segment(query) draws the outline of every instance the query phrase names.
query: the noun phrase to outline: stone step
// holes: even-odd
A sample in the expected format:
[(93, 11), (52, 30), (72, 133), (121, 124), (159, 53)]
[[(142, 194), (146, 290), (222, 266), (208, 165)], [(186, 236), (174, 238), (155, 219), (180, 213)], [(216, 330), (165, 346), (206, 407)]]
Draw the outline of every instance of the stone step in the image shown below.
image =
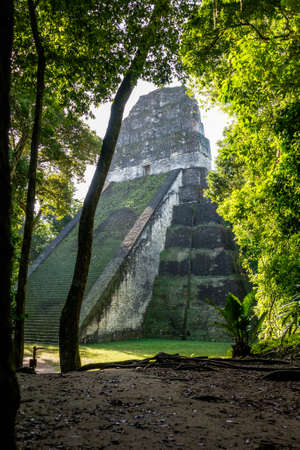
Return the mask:
[(37, 330), (42, 330), (43, 332), (56, 333), (59, 328), (58, 324), (54, 326), (52, 324), (49, 326), (48, 322), (41, 323), (40, 321), (40, 323), (36, 323), (26, 324), (25, 322), (25, 332), (29, 331), (30, 330), (34, 331)]
[(57, 343), (59, 342), (59, 338), (57, 334), (57, 336), (53, 336), (47, 335), (46, 336), (40, 335), (29, 335), (24, 337), (24, 341), (27, 343), (34, 342), (41, 342), (47, 344), (53, 343)]
[(59, 324), (53, 326), (51, 323), (50, 327), (47, 322), (41, 323), (42, 322), (38, 323), (25, 324), (25, 333), (35, 333), (52, 334), (54, 335), (58, 333), (59, 329)]
[(24, 340), (27, 341), (33, 341), (42, 340), (46, 342), (49, 341), (58, 341), (59, 339), (59, 334), (51, 335), (39, 333), (29, 333), (25, 335), (24, 336)]
[(39, 315), (39, 316), (32, 315), (28, 315), (28, 317), (25, 322), (26, 323), (47, 323), (52, 325), (54, 323), (58, 322), (60, 319), (60, 315), (53, 316), (49, 316), (45, 314), (44, 316)]
[(31, 338), (27, 338), (29, 339), (25, 339), (25, 342), (29, 344), (52, 345), (57, 345), (57, 347), (59, 343), (58, 339), (47, 339)]
[(58, 314), (60, 314), (63, 308), (56, 308), (46, 309), (46, 307), (43, 311), (40, 307), (44, 305), (40, 305), (39, 309), (30, 308), (26, 309), (26, 313), (30, 313), (33, 315), (39, 316), (38, 315), (46, 317), (45, 316), (46, 314), (47, 318), (49, 316), (55, 316)]
[(49, 314), (56, 314), (62, 311), (64, 305), (55, 307), (50, 307), (46, 305), (40, 304), (37, 309), (36, 305), (28, 305), (26, 308), (26, 312), (30, 312), (36, 314), (44, 314), (42, 315)]
[(32, 336), (40, 338), (48, 337), (51, 338), (58, 338), (58, 332), (48, 332), (44, 330), (32, 329), (34, 330), (25, 330), (25, 336)]
[(59, 331), (59, 322), (54, 324), (55, 323), (49, 323), (47, 320), (46, 324), (44, 320), (44, 322), (39, 321), (41, 322), (35, 322), (27, 323), (25, 328), (26, 330), (45, 329), (50, 329), (50, 326), (53, 331), (53, 332), (57, 332), (58, 329)]
[(48, 317), (47, 315), (46, 317), (29, 315), (27, 319), (26, 318), (26, 323), (30, 324), (33, 323), (46, 323), (51, 324), (51, 327), (54, 324), (59, 323), (60, 317), (60, 315)]

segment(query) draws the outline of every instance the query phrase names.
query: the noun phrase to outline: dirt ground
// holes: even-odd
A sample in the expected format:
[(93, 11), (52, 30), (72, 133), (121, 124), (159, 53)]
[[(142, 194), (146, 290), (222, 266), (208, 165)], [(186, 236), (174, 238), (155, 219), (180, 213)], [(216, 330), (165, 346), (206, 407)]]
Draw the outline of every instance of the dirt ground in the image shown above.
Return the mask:
[(64, 374), (50, 372), (55, 370), (39, 360), (38, 375), (19, 374), (22, 400), (17, 419), (17, 441), (20, 449), (125, 449), (216, 449), (300, 449), (300, 381), (275, 382), (264, 380), (265, 373), (233, 369), (218, 369), (214, 371), (197, 371), (154, 368), (140, 369), (110, 369)]

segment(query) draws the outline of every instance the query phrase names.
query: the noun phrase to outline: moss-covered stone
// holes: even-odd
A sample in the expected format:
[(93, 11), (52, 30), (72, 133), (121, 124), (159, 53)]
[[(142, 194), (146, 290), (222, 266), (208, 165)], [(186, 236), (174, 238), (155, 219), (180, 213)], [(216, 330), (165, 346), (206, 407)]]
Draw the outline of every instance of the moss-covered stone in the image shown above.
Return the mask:
[(201, 295), (201, 287), (206, 286), (208, 295), (213, 293), (212, 287), (214, 284), (220, 288), (224, 298), (224, 283), (225, 279), (216, 279), (205, 277), (204, 278), (192, 276), (190, 280), (190, 297), (189, 308), (187, 312), (187, 333), (191, 339), (210, 340), (230, 341), (230, 338), (225, 330), (215, 325), (215, 321), (220, 321), (220, 318), (215, 309), (208, 304), (205, 300), (207, 297), (211, 299), (211, 295), (205, 297)]
[(186, 277), (159, 276), (155, 281), (153, 291), (152, 300), (147, 310), (144, 321), (143, 328), (143, 335), (149, 337), (161, 336), (170, 337), (178, 337), (183, 333), (184, 323), (184, 318), (187, 296), (187, 290), (188, 278)]
[(167, 249), (170, 248), (175, 247), (190, 248), (192, 240), (192, 235), (191, 228), (186, 226), (173, 226), (168, 228), (166, 236), (165, 248)]
[[(119, 247), (122, 241), (131, 228), (133, 224), (153, 197), (166, 178), (167, 174), (163, 174), (117, 183), (112, 183), (103, 194), (100, 199), (95, 216), (95, 229), (90, 268), (86, 289), (86, 295)], [(48, 328), (53, 328), (53, 323), (48, 327), (50, 315), (58, 326), (60, 312), (66, 299), (72, 278), (77, 251), (77, 244), (78, 224), (57, 246), (53, 251), (37, 268), (28, 279), (27, 288), (27, 302), (26, 311), (30, 317), (25, 324), (25, 335), (27, 340), (31, 340), (30, 336), (34, 336), (35, 340), (40, 336), (44, 335)]]

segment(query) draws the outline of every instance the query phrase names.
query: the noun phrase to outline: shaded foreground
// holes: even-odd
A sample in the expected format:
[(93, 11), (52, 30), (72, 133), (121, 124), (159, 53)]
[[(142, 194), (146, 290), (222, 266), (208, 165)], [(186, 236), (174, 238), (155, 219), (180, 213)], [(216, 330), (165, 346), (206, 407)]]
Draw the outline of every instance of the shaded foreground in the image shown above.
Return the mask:
[[(18, 446), (23, 449), (112, 449), (118, 446), (122, 449), (208, 448), (291, 449), (299, 449), (300, 435), (300, 381), (279, 382), (266, 380), (263, 372), (224, 368), (209, 371), (179, 370), (150, 367), (144, 369), (108, 369), (99, 371), (70, 373), (66, 375), (41, 373), (37, 375), (18, 374), (23, 397), (17, 420)], [(299, 361), (293, 366), (300, 366)]]

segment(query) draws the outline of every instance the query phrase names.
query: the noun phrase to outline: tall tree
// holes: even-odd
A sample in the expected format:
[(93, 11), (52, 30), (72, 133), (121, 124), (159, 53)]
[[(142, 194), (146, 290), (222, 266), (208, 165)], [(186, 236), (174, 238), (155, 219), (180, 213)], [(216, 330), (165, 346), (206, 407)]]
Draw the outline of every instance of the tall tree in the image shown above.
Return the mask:
[(0, 383), (1, 405), (1, 435), (7, 449), (15, 449), (15, 419), (20, 400), (19, 389), (14, 369), (13, 360), (12, 340), (11, 317), (11, 297), (10, 293), (11, 287), (11, 271), (13, 250), (11, 240), (11, 198), (8, 133), (10, 122), (9, 94), (10, 88), (11, 56), (13, 36), (13, 0), (4, 0), (1, 5), (0, 18), (0, 35), (1, 39), (0, 56), (0, 107), (1, 111), (0, 130), (0, 180), (1, 198), (0, 221), (0, 334), (2, 349), (0, 363)]
[[(14, 225), (15, 239), (18, 240), (20, 228), (23, 232), (22, 247), (20, 257), (16, 254), (14, 268), (18, 268), (18, 277), (16, 299), (15, 345), (17, 366), (21, 366), (23, 358), (24, 324), (27, 273), (33, 230), (42, 216), (46, 217), (55, 207), (56, 215), (61, 217), (70, 211), (74, 190), (74, 178), (82, 179), (87, 162), (94, 162), (101, 142), (81, 120), (81, 109), (73, 106), (74, 98), (67, 100), (66, 95), (61, 98), (62, 89), (72, 93), (65, 78), (60, 89), (55, 86), (55, 79), (60, 73), (59, 69), (55, 71), (58, 59), (53, 42), (57, 41), (57, 35), (51, 32), (52, 14), (48, 9), (49, 3), (20, 0), (16, 12), (16, 31), (17, 41), (14, 47), (14, 61), (13, 92), (11, 96), (13, 119), (10, 135), (11, 149), (11, 178), (14, 196)], [(86, 103), (90, 95), (82, 92), (78, 99), (78, 103)], [(49, 60), (48, 69), (45, 63), (45, 52)], [(27, 4), (28, 14), (23, 15)], [(32, 126), (31, 144), (29, 133)], [(66, 67), (70, 70), (70, 63), (66, 63)], [(46, 42), (46, 47), (42, 44), (42, 40)], [(41, 119), (43, 107), (43, 122)], [(33, 92), (32, 86), (37, 89)]]
[(36, 12), (37, 2), (35, 5), (33, 0), (28, 0), (28, 7), (33, 37), (38, 57), (36, 83), (36, 100), (31, 142), (30, 162), (29, 166), (28, 179), (25, 220), (21, 254), (19, 266), (18, 283), (16, 298), (16, 314), (17, 318), (15, 326), (15, 340), (16, 366), (21, 367), (23, 362), (24, 350), (24, 322), (27, 276), (29, 263), (31, 242), (34, 222), (34, 217), (38, 155), (38, 151), (40, 140), (41, 123), (43, 103), (43, 98), (45, 82), (45, 69), (46, 63), (43, 44), (42, 43), (37, 21)]
[(234, 124), (226, 131), (216, 163), (216, 170), (210, 174), (209, 194), (218, 204), (220, 214), (231, 223), (241, 250), (242, 261), (253, 283), (257, 288), (258, 312), (268, 312), (264, 334), (279, 337), (281, 330), (279, 315), (280, 305), (294, 296), (298, 286), (299, 208), (300, 204), (299, 189), (299, 162), (296, 149), (299, 144), (299, 72), (299, 20), (297, 12), (299, 5), (293, 0), (204, 0), (200, 9), (187, 26), (182, 48), (182, 53), (187, 70), (194, 77), (195, 85), (203, 92), (208, 93), (211, 100), (220, 104), (234, 117)]
[[(33, 233), (38, 229), (39, 238), (33, 241), (39, 246), (31, 246), (31, 256), (37, 256), (37, 252), (53, 238), (57, 231), (53, 224), (69, 214), (73, 214), (76, 202), (74, 198), (75, 192), (75, 183), (83, 180), (86, 165), (95, 163), (100, 149), (101, 139), (96, 136), (76, 113), (66, 111), (57, 103), (56, 99), (45, 92), (41, 130), (36, 185), (36, 198)], [(26, 130), (32, 127), (32, 111), (34, 107), (34, 100), (23, 87), (21, 91), (14, 89), (14, 96), (11, 96), (12, 110), (12, 122), (10, 134), (11, 160), (11, 178), (13, 193), (13, 233), (15, 241), (15, 252), (13, 278), (17, 280), (19, 256), (24, 226), (24, 218), (26, 210), (26, 198), (28, 182), (28, 171), (30, 159), (30, 137)]]
[[(119, 134), (125, 105), (139, 77), (144, 77), (153, 81), (163, 83), (169, 78), (173, 67), (177, 64), (176, 53), (180, 32), (183, 20), (183, 11), (194, 5), (194, 2), (179, 2), (167, 0), (158, 0), (154, 2), (121, 2), (125, 11), (130, 11), (129, 16), (125, 16), (121, 28), (127, 30), (128, 35), (124, 36), (125, 40), (116, 46), (116, 58), (112, 59), (124, 59), (127, 63), (122, 81), (113, 100), (109, 124), (102, 145), (101, 153), (93, 179), (83, 205), (79, 228), (78, 241), (78, 250), (72, 283), (61, 317), (59, 338), (60, 346), (60, 358), (61, 368), (63, 372), (74, 370), (80, 367), (79, 342), (79, 318), (90, 262), (93, 231), (94, 214), (111, 162)], [(87, 28), (90, 23), (86, 23)]]

